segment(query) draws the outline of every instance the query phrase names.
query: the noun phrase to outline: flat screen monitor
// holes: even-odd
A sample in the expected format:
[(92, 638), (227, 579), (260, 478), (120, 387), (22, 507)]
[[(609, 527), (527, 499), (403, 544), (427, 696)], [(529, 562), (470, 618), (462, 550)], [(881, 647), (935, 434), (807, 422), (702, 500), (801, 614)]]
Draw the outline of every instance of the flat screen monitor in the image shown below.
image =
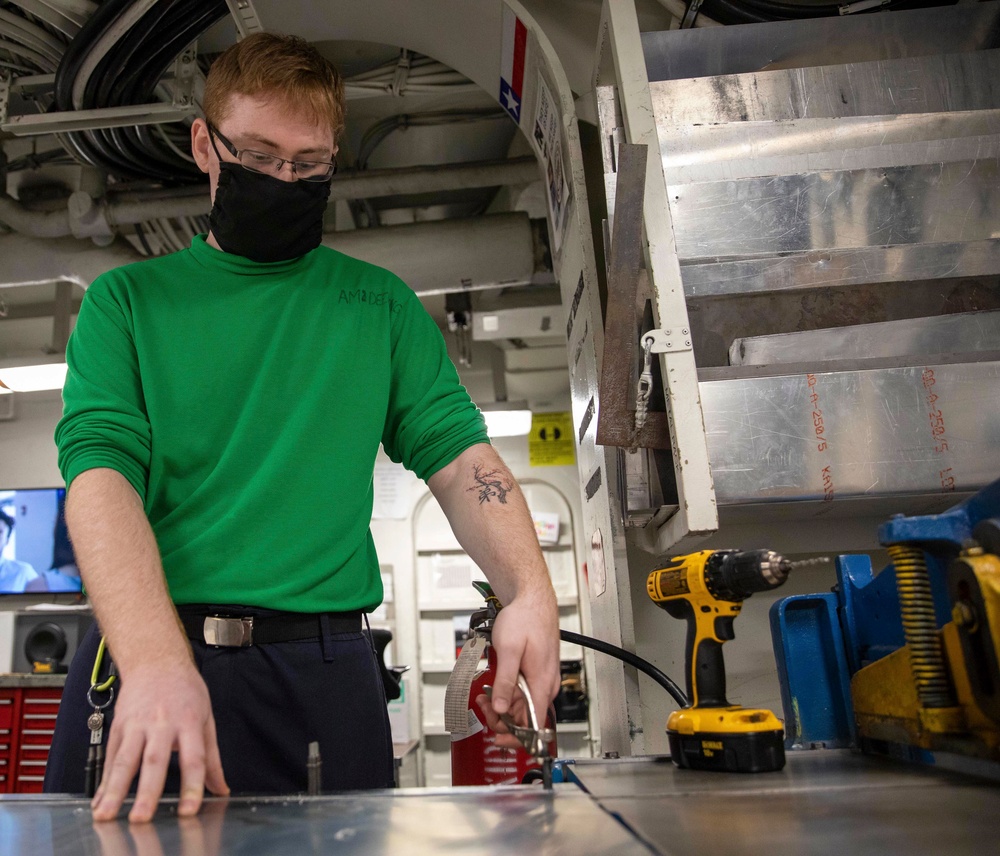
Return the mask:
[(0, 490), (0, 595), (54, 592), (80, 592), (81, 582), (67, 531), (64, 513), (65, 489)]

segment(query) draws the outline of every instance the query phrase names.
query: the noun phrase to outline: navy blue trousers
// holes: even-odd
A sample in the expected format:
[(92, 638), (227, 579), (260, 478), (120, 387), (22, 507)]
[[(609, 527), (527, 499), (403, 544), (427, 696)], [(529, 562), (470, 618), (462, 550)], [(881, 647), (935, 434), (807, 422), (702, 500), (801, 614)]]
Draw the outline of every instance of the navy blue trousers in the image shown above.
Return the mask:
[[(225, 778), (234, 795), (305, 793), (308, 785), (307, 768), (308, 743), (316, 741), (320, 744), (323, 792), (392, 787), (394, 778), (391, 737), (384, 691), (369, 638), (361, 632), (332, 633), (321, 639), (256, 645), (246, 648), (215, 648), (192, 640), (195, 661), (209, 689)], [(81, 794), (85, 791), (85, 763), (91, 735), (86, 723), (92, 709), (86, 698), (101, 633), (94, 624), (82, 642), (69, 669), (46, 771), (45, 792)], [(167, 776), (165, 794), (178, 794), (180, 779), (176, 753)], [(114, 704), (105, 709), (105, 746), (114, 715)], [(170, 693), (170, 685), (163, 685), (162, 692)]]

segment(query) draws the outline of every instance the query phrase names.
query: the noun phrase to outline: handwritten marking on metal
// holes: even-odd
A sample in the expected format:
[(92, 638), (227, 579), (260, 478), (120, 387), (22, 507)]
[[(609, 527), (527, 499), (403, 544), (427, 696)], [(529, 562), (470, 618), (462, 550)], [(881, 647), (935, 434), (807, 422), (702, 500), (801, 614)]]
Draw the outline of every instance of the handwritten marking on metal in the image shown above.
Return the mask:
[[(818, 388), (818, 380), (815, 374), (806, 374), (809, 400), (812, 406), (812, 418), (813, 428), (817, 443), (817, 452), (826, 453), (830, 447), (827, 439), (823, 412), (820, 406), (820, 400)], [(832, 466), (828, 464), (822, 467), (821, 473), (823, 488), (823, 501), (828, 502), (834, 500), (835, 494)]]

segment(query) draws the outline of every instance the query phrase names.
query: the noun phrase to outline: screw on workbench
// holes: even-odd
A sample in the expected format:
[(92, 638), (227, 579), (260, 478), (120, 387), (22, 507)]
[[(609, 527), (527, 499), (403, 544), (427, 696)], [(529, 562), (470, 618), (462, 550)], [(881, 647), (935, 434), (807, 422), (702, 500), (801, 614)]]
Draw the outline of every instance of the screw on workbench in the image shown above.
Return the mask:
[(308, 784), (308, 794), (311, 796), (319, 796), (321, 788), (321, 761), (319, 747), (319, 743), (314, 741), (309, 743), (308, 748), (307, 768)]

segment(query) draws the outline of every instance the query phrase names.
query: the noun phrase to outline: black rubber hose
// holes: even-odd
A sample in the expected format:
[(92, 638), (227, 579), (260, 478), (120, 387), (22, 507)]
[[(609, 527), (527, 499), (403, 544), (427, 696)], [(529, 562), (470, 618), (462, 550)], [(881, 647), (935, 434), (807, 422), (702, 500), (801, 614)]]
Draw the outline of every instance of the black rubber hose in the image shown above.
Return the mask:
[[(780, 2), (780, 0), (705, 0), (701, 10), (708, 16), (722, 24), (735, 24), (814, 19), (820, 17), (838, 17), (840, 13), (840, 4), (816, 4)], [(857, 14), (872, 14), (883, 11), (944, 5), (953, 5), (955, 1), (942, 3), (938, 0), (893, 0), (886, 4)]]
[(146, 151), (155, 152), (165, 166), (172, 169), (180, 175), (189, 176), (198, 181), (206, 181), (206, 176), (199, 170), (195, 164), (182, 158), (175, 152), (157, 135), (153, 133), (154, 126), (137, 126), (131, 129), (132, 135)]
[[(204, 29), (195, 14), (206, 11), (205, 4), (184, 0), (166, 0), (158, 4), (137, 23), (116, 46), (114, 53), (107, 58), (98, 90), (99, 95), (109, 107), (149, 100), (156, 85), (180, 49), (170, 52), (166, 59), (160, 58), (164, 47), (172, 44), (177, 34), (195, 30), (188, 43)], [(147, 89), (146, 81), (151, 66), (154, 66), (155, 80)], [(208, 4), (207, 11), (212, 12), (217, 4)]]
[(85, 103), (94, 106), (116, 106), (127, 102), (120, 99), (120, 93), (129, 91), (137, 69), (142, 67), (144, 56), (148, 55), (149, 43), (155, 43), (153, 33), (157, 31), (162, 32), (162, 23), (169, 11), (169, 3), (159, 2), (149, 9), (123, 36), (96, 68), (87, 85), (84, 98)]
[(138, 239), (140, 243), (149, 257), (153, 257), (155, 254), (149, 244), (141, 223), (135, 223), (134, 228)]
[[(88, 80), (83, 107), (108, 107), (148, 101), (163, 74), (178, 53), (202, 32), (227, 13), (228, 5), (218, 0), (207, 5), (199, 0), (166, 0), (157, 4), (132, 27), (102, 61)], [(78, 155), (122, 178), (151, 178), (172, 182), (188, 182), (202, 179), (199, 172), (149, 135), (137, 133), (133, 127), (71, 134)], [(106, 0), (98, 8), (68, 47), (57, 72), (56, 105), (59, 110), (73, 110), (72, 91), (74, 82), (94, 43), (130, 5), (131, 0)], [(110, 95), (108, 103), (100, 102)]]
[(78, 134), (64, 132), (55, 134), (56, 138), (60, 143), (73, 158), (81, 163), (88, 164), (96, 167), (100, 167), (100, 163), (92, 159), (92, 152), (88, 149), (83, 148)]
[(727, 0), (704, 0), (701, 10), (706, 15), (721, 24), (730, 25), (749, 23), (761, 23), (773, 21), (772, 17), (763, 15), (744, 6), (740, 6)]
[(612, 644), (581, 634), (566, 630), (560, 629), (560, 637), (563, 641), (573, 644), (577, 644), (616, 658), (632, 666), (652, 679), (670, 694), (673, 699), (683, 708), (689, 704), (686, 695), (670, 677), (647, 661), (628, 651)]
[(835, 17), (839, 15), (839, 7), (835, 5), (799, 5), (788, 3), (781, 3), (776, 0), (705, 0), (702, 10), (705, 14), (723, 24), (760, 23), (789, 20), (810, 19), (818, 17)]
[(78, 156), (82, 156), (86, 162), (124, 178), (134, 179), (143, 177), (140, 165), (132, 161), (124, 159), (113, 147), (109, 146), (99, 131), (77, 131), (65, 133), (64, 139), (70, 141)]
[[(156, 84), (181, 48), (173, 49), (179, 32), (187, 43), (207, 26), (202, 21), (206, 14), (191, 20), (199, 5), (191, 0), (176, 2), (165, 0), (152, 8), (127, 32), (103, 61), (88, 83), (87, 106), (107, 107), (149, 102), (152, 98)], [(187, 183), (201, 179), (199, 172), (141, 130), (146, 126), (128, 126), (100, 131), (100, 136), (107, 146), (149, 177), (172, 183)], [(153, 67), (156, 78), (148, 87), (144, 83)], [(216, 8), (207, 9), (208, 16), (216, 15)], [(164, 50), (173, 51), (164, 59)]]
[(840, 7), (834, 3), (822, 4), (800, 3), (783, 3), (778, 0), (729, 0), (736, 8), (746, 7), (764, 15), (770, 15), (775, 18), (798, 21), (810, 18), (821, 18), (840, 17)]
[(131, 4), (132, 0), (105, 0), (87, 20), (67, 47), (56, 72), (54, 88), (55, 102), (58, 110), (62, 111), (73, 110), (72, 90), (75, 79), (92, 46), (120, 15), (124, 13)]
[(836, 17), (840, 15), (839, 6), (835, 4), (809, 4), (783, 3), (778, 0), (727, 0), (736, 8), (749, 8), (760, 14), (771, 16), (772, 18), (794, 20), (822, 17)]
[(151, 96), (163, 75), (180, 52), (203, 32), (228, 13), (228, 7), (225, 2), (216, 2), (206, 5), (200, 1), (188, 4), (192, 17), (185, 21), (182, 28), (169, 33), (168, 37), (157, 44), (143, 64), (143, 71), (137, 76), (132, 95), (142, 95), (147, 98)]
[(97, 165), (118, 177), (131, 180), (140, 179), (146, 176), (145, 166), (125, 157), (113, 147), (109, 145), (99, 131), (87, 131), (85, 132), (74, 132), (70, 134), (79, 147), (92, 152)]
[[(150, 99), (157, 84), (176, 57), (191, 41), (228, 13), (228, 6), (223, 2), (216, 2), (206, 7), (200, 0), (190, 0), (179, 5), (181, 11), (190, 12), (193, 17), (178, 16), (179, 29), (175, 26), (166, 38), (157, 44), (136, 74), (129, 100), (133, 103)], [(124, 136), (130, 141), (132, 149), (144, 150), (159, 163), (161, 169), (170, 171), (174, 180), (183, 182), (202, 181), (203, 176), (196, 166), (180, 159), (165, 145), (150, 135), (148, 129), (124, 128)]]
[(178, 171), (173, 164), (165, 163), (160, 151), (154, 148), (148, 148), (137, 143), (136, 126), (130, 126), (103, 130), (102, 136), (114, 150), (120, 153), (133, 165), (133, 169), (139, 170), (144, 177), (171, 182), (179, 180)]
[[(72, 91), (75, 80), (93, 45), (106, 31), (129, 7), (131, 0), (105, 0), (87, 20), (67, 48), (56, 71), (54, 89), (54, 108), (60, 111), (73, 111)], [(141, 173), (136, 171), (136, 165), (125, 161), (109, 148), (99, 136), (85, 132), (67, 133), (77, 154), (87, 162), (128, 178), (141, 177)]]

